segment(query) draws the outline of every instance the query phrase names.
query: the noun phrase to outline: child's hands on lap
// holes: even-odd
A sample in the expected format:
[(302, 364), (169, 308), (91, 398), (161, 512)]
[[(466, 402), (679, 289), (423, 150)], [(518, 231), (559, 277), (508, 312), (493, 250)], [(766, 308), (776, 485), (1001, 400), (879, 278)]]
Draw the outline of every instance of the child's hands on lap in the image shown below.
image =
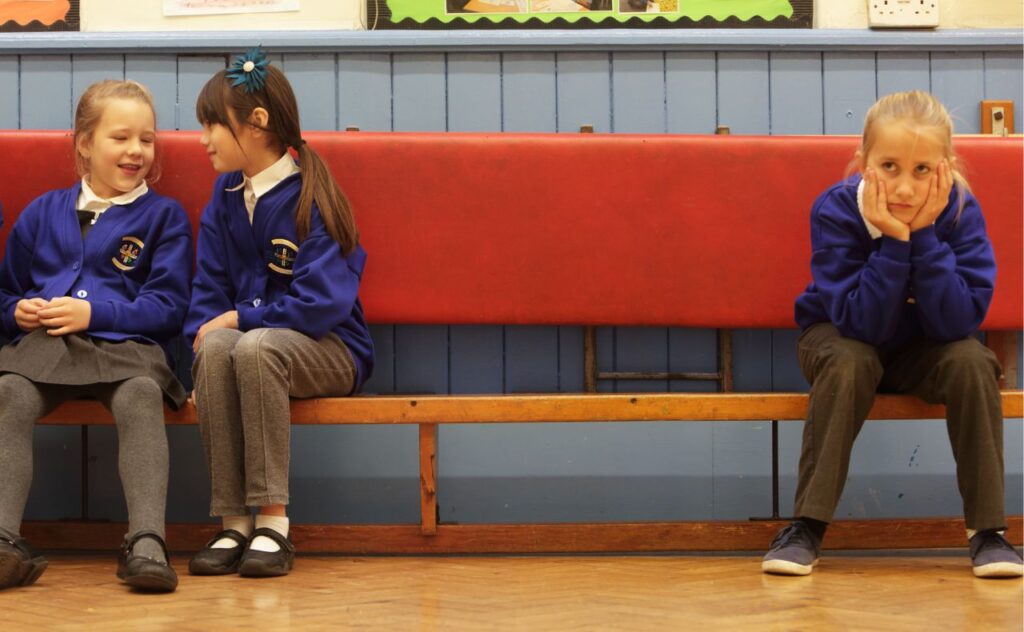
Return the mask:
[(47, 305), (47, 301), (39, 297), (30, 299), (22, 299), (17, 303), (14, 315), (16, 323), (23, 331), (30, 332), (35, 330), (43, 326), (39, 320), (38, 311)]
[(224, 313), (208, 321), (199, 328), (193, 346), (193, 351), (197, 353), (201, 343), (205, 335), (214, 330), (223, 328), (238, 329), (238, 314), (236, 310), (232, 310)]
[(48, 328), (47, 333), (52, 336), (61, 336), (86, 330), (91, 320), (91, 304), (85, 300), (65, 296), (56, 298), (46, 303), (37, 313), (38, 318), (40, 323)]
[(953, 180), (948, 161), (942, 159), (931, 179), (928, 195), (923, 205), (910, 223), (910, 231), (914, 232), (933, 224), (946, 206), (953, 186)]
[(882, 234), (901, 241), (909, 241), (911, 226), (894, 217), (888, 209), (886, 190), (884, 183), (879, 183), (876, 172), (872, 169), (867, 169), (864, 174), (865, 187), (864, 194), (864, 216), (870, 223), (880, 230)]

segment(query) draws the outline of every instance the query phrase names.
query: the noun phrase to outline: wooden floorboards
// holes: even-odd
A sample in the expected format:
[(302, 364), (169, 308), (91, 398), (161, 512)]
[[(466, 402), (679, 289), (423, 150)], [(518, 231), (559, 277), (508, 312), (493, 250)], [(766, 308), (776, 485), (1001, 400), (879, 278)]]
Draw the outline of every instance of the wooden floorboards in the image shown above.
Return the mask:
[(761, 575), (758, 556), (716, 556), (358, 557), (302, 556), (289, 577), (257, 580), (235, 577), (193, 577), (186, 574), (184, 555), (173, 559), (181, 580), (178, 591), (170, 595), (134, 594), (114, 578), (114, 555), (52, 556), (49, 569), (35, 586), (0, 592), (4, 631), (42, 629), (51, 630), (158, 631), (371, 629), (376, 630), (693, 630), (701, 629), (786, 630), (1021, 630), (1024, 581), (975, 579), (964, 551), (902, 554), (827, 554), (813, 575), (802, 578)]

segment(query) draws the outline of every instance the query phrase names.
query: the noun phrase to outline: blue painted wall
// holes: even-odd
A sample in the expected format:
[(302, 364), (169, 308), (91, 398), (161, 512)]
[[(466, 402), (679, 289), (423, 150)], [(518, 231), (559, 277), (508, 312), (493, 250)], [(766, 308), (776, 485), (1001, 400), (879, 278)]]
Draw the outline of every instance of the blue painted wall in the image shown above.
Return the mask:
[[(902, 49), (780, 50), (777, 44), (760, 50), (733, 44), (720, 49), (577, 50), (570, 46), (490, 52), (418, 52), (402, 49), (355, 52), (311, 48), (274, 56), (297, 89), (304, 129), (326, 129), (574, 132), (584, 123), (600, 132), (709, 133), (722, 124), (741, 134), (857, 134), (866, 109), (881, 94), (911, 88), (931, 89), (951, 108), (961, 132), (977, 132), (980, 99), (1014, 99), (1017, 103), (1016, 127), (1021, 130), (1022, 64), (1020, 50), (931, 50), (919, 44)], [(464, 426), (441, 428), (439, 495), (442, 521), (473, 522), (682, 519), (739, 519), (770, 514), (770, 436), (767, 422), (733, 423)], [(577, 391), (582, 389), (582, 333), (575, 327), (376, 326), (379, 366), (366, 391), (439, 393)], [(418, 520), (417, 434), (414, 427), (295, 427), (292, 460), (292, 518), (301, 522), (414, 522)], [(0, 128), (68, 129), (75, 100), (90, 82), (105, 77), (137, 78), (154, 90), (161, 128), (195, 129), (194, 99), (205, 79), (225, 65), (225, 56), (191, 51), (68, 54), (40, 49), (0, 57)], [(836, 517), (957, 515), (961, 512), (952, 457), (941, 421), (867, 425), (856, 448), (849, 483)], [(715, 334), (705, 330), (604, 328), (598, 331), (602, 370), (714, 370)], [(80, 434), (78, 428), (39, 427), (36, 431), (36, 476), (26, 518), (49, 519), (79, 515)], [(805, 390), (794, 356), (795, 330), (735, 332), (736, 390)], [(168, 520), (205, 520), (208, 498), (205, 466), (196, 428), (171, 428), (172, 468)], [(124, 519), (125, 512), (116, 471), (116, 439), (112, 428), (92, 428), (89, 435), (90, 517)], [(1008, 511), (1022, 512), (1022, 434), (1019, 420), (1006, 428)], [(791, 508), (801, 423), (782, 424), (782, 510)], [(707, 390), (710, 384), (624, 382), (602, 384), (602, 390)]]

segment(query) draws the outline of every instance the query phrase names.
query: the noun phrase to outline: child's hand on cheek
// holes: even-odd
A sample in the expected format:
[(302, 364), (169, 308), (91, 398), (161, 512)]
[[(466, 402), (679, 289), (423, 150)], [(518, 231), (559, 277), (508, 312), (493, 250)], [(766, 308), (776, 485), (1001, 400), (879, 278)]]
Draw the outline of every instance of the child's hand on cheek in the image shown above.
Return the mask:
[(946, 206), (952, 189), (953, 181), (951, 170), (947, 161), (942, 159), (930, 181), (928, 195), (925, 202), (911, 221), (910, 228), (912, 232), (922, 229), (933, 224)]
[(885, 184), (878, 181), (876, 172), (872, 169), (867, 169), (864, 174), (865, 187), (864, 194), (864, 215), (866, 219), (886, 236), (902, 241), (908, 241), (911, 229), (909, 225), (904, 223), (895, 217), (889, 212)]
[(39, 329), (42, 325), (39, 321), (38, 311), (47, 305), (47, 301), (39, 297), (30, 299), (22, 299), (16, 305), (14, 316), (16, 324), (24, 331), (29, 332)]
[(38, 311), (39, 322), (48, 328), (47, 334), (54, 336), (61, 336), (86, 330), (91, 320), (91, 305), (88, 301), (64, 296), (56, 298), (48, 302), (43, 308)]

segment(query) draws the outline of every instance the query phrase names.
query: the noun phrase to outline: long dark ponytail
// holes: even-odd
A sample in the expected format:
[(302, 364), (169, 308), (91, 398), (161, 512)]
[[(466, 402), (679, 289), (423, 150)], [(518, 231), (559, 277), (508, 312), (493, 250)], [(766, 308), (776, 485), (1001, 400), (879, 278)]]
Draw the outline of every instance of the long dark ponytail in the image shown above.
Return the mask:
[(196, 105), (196, 115), (201, 124), (222, 124), (235, 134), (232, 118), (240, 124), (252, 124), (249, 118), (256, 108), (261, 107), (269, 113), (268, 123), (262, 129), (276, 138), (283, 152), (290, 148), (296, 152), (302, 174), (302, 185), (295, 215), (296, 231), (300, 241), (306, 238), (311, 228), (312, 206), (315, 201), (328, 233), (341, 247), (344, 254), (349, 255), (359, 242), (359, 236), (349, 202), (319, 155), (302, 139), (297, 102), (290, 84), (282, 72), (274, 66), (266, 66), (266, 82), (262, 88), (248, 93), (241, 87), (233, 87), (225, 69), (217, 73), (202, 87)]

